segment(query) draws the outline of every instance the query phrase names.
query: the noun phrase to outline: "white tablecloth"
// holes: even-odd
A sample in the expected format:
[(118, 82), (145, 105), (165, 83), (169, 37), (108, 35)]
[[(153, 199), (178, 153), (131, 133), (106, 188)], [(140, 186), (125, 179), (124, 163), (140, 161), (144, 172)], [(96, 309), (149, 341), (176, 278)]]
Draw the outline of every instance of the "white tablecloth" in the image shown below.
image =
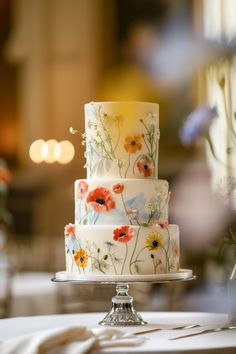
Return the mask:
[[(199, 330), (199, 328), (186, 330), (169, 330), (170, 327), (179, 325), (190, 324), (200, 324), (203, 328), (212, 327), (216, 327), (226, 323), (228, 319), (227, 315), (223, 314), (191, 312), (143, 312), (141, 314), (144, 320), (148, 321), (148, 326), (132, 327), (118, 327), (129, 333), (157, 327), (162, 327), (162, 331), (144, 335), (148, 339), (141, 346), (132, 348), (120, 348), (109, 349), (109, 351), (103, 350), (102, 353), (159, 353), (189, 353), (218, 353), (227, 354), (229, 353), (236, 354), (236, 331), (234, 330), (217, 333), (206, 334), (174, 341), (168, 339), (183, 334), (191, 333)], [(103, 317), (105, 313), (80, 313), (82, 314), (64, 315), (36, 316), (32, 317), (20, 317), (0, 320), (0, 339), (8, 339), (28, 333), (32, 333), (39, 330), (68, 325), (84, 325), (90, 328), (99, 327), (98, 323)]]

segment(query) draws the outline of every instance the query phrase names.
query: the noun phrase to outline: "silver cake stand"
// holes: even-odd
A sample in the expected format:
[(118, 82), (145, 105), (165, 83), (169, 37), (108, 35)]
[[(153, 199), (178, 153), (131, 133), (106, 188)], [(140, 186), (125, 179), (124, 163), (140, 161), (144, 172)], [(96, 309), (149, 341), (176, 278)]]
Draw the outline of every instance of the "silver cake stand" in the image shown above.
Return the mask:
[(148, 323), (143, 320), (140, 314), (133, 308), (133, 298), (128, 294), (129, 284), (135, 284), (147, 282), (152, 283), (171, 283), (187, 281), (196, 279), (191, 270), (186, 269), (182, 269), (177, 273), (173, 273), (154, 275), (145, 275), (111, 276), (88, 276), (74, 277), (65, 272), (58, 272), (52, 279), (53, 282), (71, 282), (81, 284), (115, 284), (117, 294), (112, 299), (112, 308), (99, 323), (100, 325), (109, 326), (136, 326), (145, 325)]

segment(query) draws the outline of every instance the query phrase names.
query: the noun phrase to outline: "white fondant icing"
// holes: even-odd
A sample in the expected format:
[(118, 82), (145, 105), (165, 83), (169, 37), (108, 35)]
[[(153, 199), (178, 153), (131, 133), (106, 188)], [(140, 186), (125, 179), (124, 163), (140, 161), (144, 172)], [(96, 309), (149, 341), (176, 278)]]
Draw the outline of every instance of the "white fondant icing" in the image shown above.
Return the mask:
[[(168, 182), (164, 180), (148, 179), (150, 180), (130, 179), (90, 179), (88, 180), (76, 180), (74, 187), (75, 209), (75, 223), (85, 225), (112, 225), (116, 224), (118, 225), (129, 224), (134, 225), (141, 224), (151, 225), (160, 221), (168, 221), (168, 203), (169, 199)], [(108, 201), (106, 208), (106, 200)]]
[(75, 224), (68, 224), (65, 228), (66, 272), (73, 277), (78, 278), (83, 277), (88, 279), (89, 277), (114, 276), (124, 277), (139, 275), (149, 276), (154, 275), (175, 273), (179, 271), (179, 230), (177, 225), (168, 225), (168, 210), (169, 190), (167, 181), (158, 179), (159, 117), (159, 104), (140, 102), (92, 102), (85, 105), (85, 131), (83, 144), (86, 144), (86, 163), (88, 179), (75, 181)]
[(98, 282), (96, 283), (104, 282), (109, 283), (124, 282), (124, 281), (129, 283), (136, 282), (157, 282), (159, 283), (168, 281), (185, 280), (193, 280), (193, 273), (191, 269), (179, 269), (179, 271), (175, 273), (176, 272), (156, 274), (138, 275), (94, 275), (74, 274), (64, 271), (60, 271), (56, 273), (55, 277), (55, 281), (77, 281), (86, 283), (89, 282)]
[(179, 230), (177, 225), (170, 225), (164, 229), (160, 227), (146, 227), (134, 225), (130, 225), (122, 226), (118, 225), (100, 226), (102, 225), (90, 226), (76, 226), (71, 234), (65, 237), (66, 247), (66, 267), (67, 271), (73, 274), (97, 275), (113, 275), (146, 274), (157, 274), (175, 272), (179, 271)]

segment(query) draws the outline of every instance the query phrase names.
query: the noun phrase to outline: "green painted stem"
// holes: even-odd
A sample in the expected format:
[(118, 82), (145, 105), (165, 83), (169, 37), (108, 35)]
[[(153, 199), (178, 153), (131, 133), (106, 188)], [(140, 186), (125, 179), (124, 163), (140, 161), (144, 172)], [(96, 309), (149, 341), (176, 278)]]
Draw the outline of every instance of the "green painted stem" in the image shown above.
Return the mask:
[(137, 232), (135, 243), (132, 254), (130, 260), (130, 273), (133, 274), (132, 271), (131, 266), (133, 257), (136, 249), (138, 240), (139, 234), (141, 228), (140, 226)]
[(126, 178), (128, 170), (130, 166), (130, 153), (128, 159), (128, 164), (125, 174), (125, 178)]
[(127, 256), (128, 252), (128, 248), (127, 243), (125, 243), (126, 249), (125, 257), (124, 260), (121, 272), (121, 275), (123, 275), (123, 272), (126, 261)]

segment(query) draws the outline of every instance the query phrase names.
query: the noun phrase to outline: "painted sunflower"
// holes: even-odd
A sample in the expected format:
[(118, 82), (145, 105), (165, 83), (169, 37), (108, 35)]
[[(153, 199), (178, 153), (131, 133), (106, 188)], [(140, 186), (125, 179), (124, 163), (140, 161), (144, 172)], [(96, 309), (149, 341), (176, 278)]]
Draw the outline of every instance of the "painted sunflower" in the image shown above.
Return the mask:
[(85, 250), (81, 248), (77, 251), (76, 252), (74, 256), (74, 260), (76, 264), (79, 268), (84, 268), (82, 269), (86, 268), (88, 260), (88, 256), (85, 251)]
[(127, 152), (131, 154), (137, 153), (136, 152), (141, 150), (142, 146), (141, 139), (142, 141), (142, 137), (139, 135), (133, 135), (125, 138), (125, 142), (124, 147)]
[(113, 231), (113, 238), (114, 240), (122, 243), (126, 243), (131, 240), (134, 235), (134, 231), (132, 227), (128, 226), (122, 226), (122, 227)]
[(89, 192), (89, 193), (86, 200), (91, 206), (94, 211), (98, 213), (110, 211), (115, 208), (115, 202), (111, 197), (109, 190), (105, 188), (101, 187), (102, 188), (97, 188)]
[(160, 249), (159, 248), (163, 246), (163, 239), (161, 235), (157, 232), (153, 232), (149, 233), (145, 241), (144, 246), (144, 247), (148, 249), (148, 251), (156, 252)]

